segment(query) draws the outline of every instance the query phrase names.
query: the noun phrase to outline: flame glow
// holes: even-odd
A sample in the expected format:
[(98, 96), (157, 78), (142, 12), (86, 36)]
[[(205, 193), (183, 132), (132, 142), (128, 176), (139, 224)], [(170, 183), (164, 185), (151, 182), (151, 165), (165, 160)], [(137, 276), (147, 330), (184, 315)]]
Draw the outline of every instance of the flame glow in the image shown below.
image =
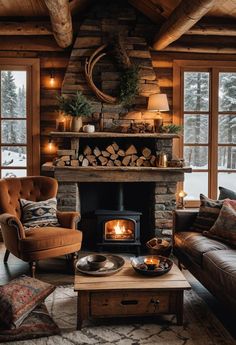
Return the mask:
[(114, 226), (115, 234), (117, 235), (121, 235), (125, 233), (126, 231), (125, 226), (120, 226), (120, 222), (118, 221), (116, 225)]

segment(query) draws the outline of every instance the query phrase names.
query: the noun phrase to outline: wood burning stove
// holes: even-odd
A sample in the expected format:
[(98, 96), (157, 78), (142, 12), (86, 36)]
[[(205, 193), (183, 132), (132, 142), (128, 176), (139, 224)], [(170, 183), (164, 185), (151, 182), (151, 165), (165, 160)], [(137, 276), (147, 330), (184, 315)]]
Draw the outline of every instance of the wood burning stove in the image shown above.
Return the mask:
[(119, 182), (118, 187), (118, 210), (97, 210), (95, 214), (97, 218), (97, 245), (99, 250), (116, 248), (120, 250), (128, 250), (132, 252), (135, 252), (139, 255), (141, 243), (140, 240), (140, 217), (143, 213), (132, 211), (124, 210), (123, 195), (123, 184)]

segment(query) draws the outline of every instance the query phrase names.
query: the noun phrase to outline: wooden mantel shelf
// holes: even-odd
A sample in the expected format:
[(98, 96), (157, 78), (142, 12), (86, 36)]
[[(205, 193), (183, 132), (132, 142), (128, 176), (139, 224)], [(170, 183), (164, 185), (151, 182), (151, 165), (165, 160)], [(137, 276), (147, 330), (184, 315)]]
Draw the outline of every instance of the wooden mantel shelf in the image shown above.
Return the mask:
[(179, 138), (179, 135), (175, 134), (167, 133), (127, 133), (107, 132), (95, 132), (91, 133), (79, 132), (54, 132), (54, 131), (50, 133), (51, 138), (52, 137), (56, 138), (145, 138), (164, 139), (168, 139)]
[(146, 167), (105, 167), (101, 166), (93, 167), (73, 167), (69, 166), (65, 167), (57, 167), (53, 166), (52, 162), (48, 162), (42, 165), (42, 171), (48, 171), (53, 172), (56, 179), (61, 182), (147, 182), (170, 181), (177, 182), (183, 181), (184, 177), (184, 173), (191, 173), (192, 169), (190, 167), (178, 168), (168, 168)]

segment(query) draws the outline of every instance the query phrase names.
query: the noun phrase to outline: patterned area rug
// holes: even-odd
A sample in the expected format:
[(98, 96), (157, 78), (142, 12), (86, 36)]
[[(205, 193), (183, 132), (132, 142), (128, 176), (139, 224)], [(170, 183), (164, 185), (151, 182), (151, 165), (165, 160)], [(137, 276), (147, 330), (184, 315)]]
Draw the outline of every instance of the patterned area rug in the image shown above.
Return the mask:
[(132, 320), (122, 319), (109, 319), (85, 323), (82, 331), (76, 331), (76, 319), (77, 297), (71, 286), (67, 287), (58, 287), (51, 296), (47, 297), (46, 304), (48, 309), (56, 322), (62, 331), (62, 336), (55, 336), (31, 340), (14, 342), (15, 345), (78, 345), (97, 344), (108, 345), (112, 344), (119, 345), (219, 345), (234, 345), (236, 343), (222, 325), (210, 311), (204, 301), (193, 291), (186, 291), (185, 294), (184, 326), (179, 326), (175, 325), (175, 317), (162, 317), (154, 321), (149, 319), (142, 320), (133, 318)]

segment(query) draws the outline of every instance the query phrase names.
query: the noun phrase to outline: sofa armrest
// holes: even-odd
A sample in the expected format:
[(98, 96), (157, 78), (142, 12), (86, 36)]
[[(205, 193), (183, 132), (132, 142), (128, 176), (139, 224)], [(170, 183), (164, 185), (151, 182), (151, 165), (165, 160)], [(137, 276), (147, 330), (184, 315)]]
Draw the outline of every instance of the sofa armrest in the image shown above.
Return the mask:
[(173, 213), (173, 228), (174, 232), (190, 231), (189, 230), (189, 229), (192, 225), (198, 213), (198, 210), (196, 209), (186, 209), (182, 210), (175, 210)]
[(57, 211), (57, 214), (58, 220), (61, 226), (67, 228), (73, 229), (77, 229), (77, 225), (81, 218), (81, 216), (79, 212), (63, 212)]

